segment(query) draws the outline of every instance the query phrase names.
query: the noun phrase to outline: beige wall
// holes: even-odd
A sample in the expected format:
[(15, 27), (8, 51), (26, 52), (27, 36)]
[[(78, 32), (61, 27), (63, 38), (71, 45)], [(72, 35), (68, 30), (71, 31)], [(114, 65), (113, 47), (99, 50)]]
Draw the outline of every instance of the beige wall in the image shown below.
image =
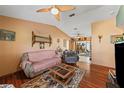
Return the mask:
[[(116, 27), (116, 22), (115, 18), (112, 18), (112, 19), (101, 21), (96, 22), (92, 24), (92, 63), (95, 64), (106, 66), (111, 67), (115, 67), (115, 59), (114, 52), (115, 54), (114, 48), (114, 44), (112, 44), (110, 43), (111, 39), (110, 37), (111, 35), (122, 34), (124, 31)], [(101, 42), (100, 44), (99, 42), (98, 35), (103, 35)]]
[(37, 34), (44, 36), (48, 36), (50, 34), (52, 38), (52, 42), (53, 42), (51, 47), (48, 46), (48, 44), (46, 44), (45, 49), (56, 49), (58, 45), (57, 41), (58, 37), (60, 40), (60, 44), (59, 42), (60, 47), (64, 49), (69, 48), (67, 47), (63, 47), (63, 39), (65, 39), (69, 42), (70, 37), (68, 36), (64, 33), (54, 26), (46, 25), (47, 24), (36, 23), (28, 21), (16, 19), (8, 17), (2, 16), (0, 16), (0, 29), (4, 29), (9, 30), (16, 32), (16, 41), (0, 41), (0, 76), (3, 75), (17, 71), (20, 59), (21, 56), (24, 52), (29, 51), (39, 50), (39, 44), (35, 44), (33, 48), (32, 45), (32, 31), (33, 31)]

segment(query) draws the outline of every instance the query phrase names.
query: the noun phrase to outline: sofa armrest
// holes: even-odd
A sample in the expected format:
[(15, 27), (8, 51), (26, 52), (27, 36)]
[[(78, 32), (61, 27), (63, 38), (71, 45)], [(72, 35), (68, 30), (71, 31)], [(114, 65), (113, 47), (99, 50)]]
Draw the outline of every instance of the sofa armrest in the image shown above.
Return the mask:
[(28, 57), (28, 53), (24, 53), (21, 58), (20, 63), (20, 67), (23, 69), (25, 69), (26, 64), (31, 62), (27, 61), (29, 60)]
[(20, 65), (23, 70), (25, 69), (27, 64), (31, 65), (32, 63), (29, 61), (23, 61)]
[(32, 76), (31, 75), (33, 72), (34, 71), (32, 67), (32, 62), (28, 61), (23, 61), (20, 65), (23, 70), (25, 74), (28, 78)]
[(32, 68), (32, 63), (31, 62), (27, 62), (25, 66), (24, 72), (27, 77), (30, 78), (31, 78), (34, 71), (33, 66)]

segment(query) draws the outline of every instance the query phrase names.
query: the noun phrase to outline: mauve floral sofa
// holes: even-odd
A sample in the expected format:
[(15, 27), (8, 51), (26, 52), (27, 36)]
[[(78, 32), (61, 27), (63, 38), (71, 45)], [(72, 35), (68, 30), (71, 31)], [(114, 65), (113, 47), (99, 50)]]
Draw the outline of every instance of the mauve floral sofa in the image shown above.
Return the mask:
[(24, 72), (27, 77), (31, 78), (39, 74), (40, 74), (45, 70), (56, 65), (60, 64), (61, 62), (61, 57), (56, 54), (55, 50), (42, 50), (40, 51), (36, 51), (24, 53), (22, 57), (21, 64), (21, 68), (22, 68)]

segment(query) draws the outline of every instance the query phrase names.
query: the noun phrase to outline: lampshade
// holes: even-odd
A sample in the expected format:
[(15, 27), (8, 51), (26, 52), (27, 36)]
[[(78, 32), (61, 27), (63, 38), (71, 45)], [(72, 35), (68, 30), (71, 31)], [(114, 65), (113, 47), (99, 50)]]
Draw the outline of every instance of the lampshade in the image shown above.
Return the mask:
[(59, 12), (60, 11), (56, 8), (52, 8), (50, 12), (54, 15), (58, 14)]

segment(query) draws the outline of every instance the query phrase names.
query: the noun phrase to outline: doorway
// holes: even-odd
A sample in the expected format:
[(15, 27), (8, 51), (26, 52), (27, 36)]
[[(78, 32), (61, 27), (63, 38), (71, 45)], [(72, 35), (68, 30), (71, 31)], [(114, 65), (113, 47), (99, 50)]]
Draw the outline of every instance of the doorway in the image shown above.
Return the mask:
[[(77, 40), (76, 43), (76, 51), (78, 51), (80, 59), (79, 61), (89, 63), (91, 63), (91, 39), (87, 39), (83, 40)], [(85, 36), (85, 38), (86, 38), (86, 37)]]

